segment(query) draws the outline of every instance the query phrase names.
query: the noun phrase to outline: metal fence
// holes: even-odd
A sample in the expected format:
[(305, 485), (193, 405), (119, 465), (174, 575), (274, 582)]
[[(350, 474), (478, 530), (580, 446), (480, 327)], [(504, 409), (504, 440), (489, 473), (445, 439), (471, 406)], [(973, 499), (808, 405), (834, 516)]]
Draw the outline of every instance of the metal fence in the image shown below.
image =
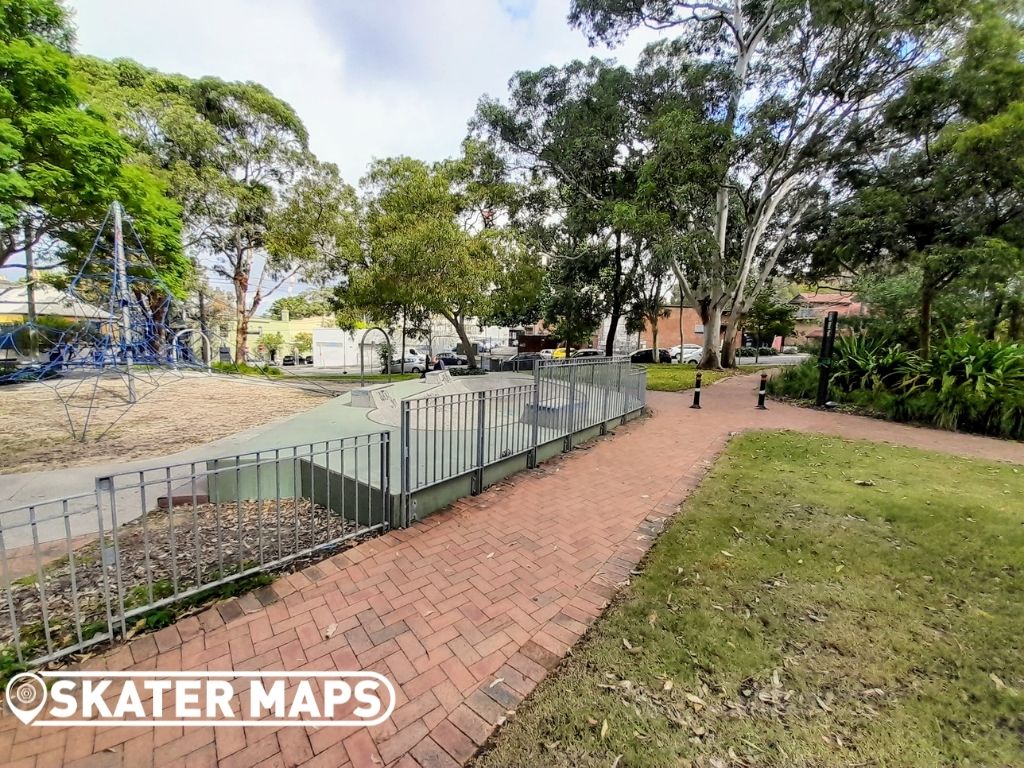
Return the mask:
[(228, 583), (246, 579), (386, 528), (390, 521), (390, 432), (374, 433), (97, 478), (95, 493), (0, 511), (0, 567), (5, 603), (0, 609), (0, 652), (21, 663), (50, 660), (130, 632), (138, 622), (160, 621), (160, 608), (209, 596)]
[(539, 446), (561, 439), (565, 450), (571, 449), (575, 434), (627, 416), (645, 406), (646, 369), (632, 367), (627, 358), (588, 358), (562, 361), (539, 361), (532, 373), (533, 382), (505, 388), (416, 398), (402, 401), (400, 418), (402, 511), (401, 520), (405, 526), (411, 522), (411, 496), (420, 490), (470, 474), (474, 493), (482, 489), (485, 469), (496, 462), (527, 454), (529, 466), (535, 465)]
[(469, 392), (401, 400), (398, 429), (399, 451), (393, 451), (391, 430), (282, 448), (274, 448), (96, 478), (94, 492), (0, 510), (0, 669), (14, 663), (42, 663), (174, 618), (170, 606), (193, 605), (225, 593), (225, 586), (342, 547), (348, 540), (410, 522), (410, 495), (454, 478), (470, 477), (473, 493), (483, 489), (486, 468), (523, 455), (534, 467), (540, 446), (571, 449), (575, 435), (636, 412), (645, 405), (645, 369), (632, 367), (626, 359), (591, 358), (580, 360), (546, 361), (521, 375), (522, 383), (489, 389), (487, 376), (462, 378)]

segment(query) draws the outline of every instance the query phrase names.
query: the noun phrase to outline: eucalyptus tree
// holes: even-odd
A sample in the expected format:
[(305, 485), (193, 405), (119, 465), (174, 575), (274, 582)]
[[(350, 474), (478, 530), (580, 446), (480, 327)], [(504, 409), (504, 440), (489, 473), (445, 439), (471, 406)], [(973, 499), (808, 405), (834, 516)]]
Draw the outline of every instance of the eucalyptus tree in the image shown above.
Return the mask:
[(213, 271), (231, 283), (235, 307), (235, 357), (244, 357), (248, 325), (268, 295), (294, 275), (325, 285), (329, 275), (343, 274), (354, 249), (359, 250), (355, 191), (343, 182), (334, 166), (318, 163), (308, 151), (306, 129), (293, 109), (260, 84), (228, 82), (209, 77), (197, 79), (157, 72), (125, 59), (111, 63), (84, 58), (76, 66), (98, 109), (108, 114), (144, 161), (165, 176), (170, 192), (182, 207), (186, 247), (211, 257)]
[[(755, 297), (777, 270), (787, 244), (819, 193), (830, 184), (837, 170), (882, 137), (879, 130), (887, 103), (904, 92), (914, 71), (939, 53), (949, 37), (948, 23), (959, 16), (962, 5), (955, 0), (940, 6), (909, 0), (838, 2), (782, 0), (573, 0), (569, 22), (585, 31), (591, 42), (618, 43), (631, 29), (646, 26), (679, 33), (677, 38), (650, 48), (643, 66), (649, 71), (667, 69), (676, 75), (679, 93), (702, 92), (709, 100), (699, 111), (684, 105), (660, 116), (648, 162), (649, 178), (658, 179), (674, 229), (686, 244), (674, 266), (685, 295), (704, 315), (704, 367), (731, 364), (736, 334)], [(700, 155), (685, 158), (697, 168), (672, 166), (673, 157), (688, 145), (702, 147)], [(734, 249), (729, 240), (731, 227), (739, 237)], [(674, 174), (657, 174), (657, 167), (672, 169)], [(719, 336), (724, 314), (725, 335)]]
[[(551, 289), (546, 302), (548, 319), (560, 316), (563, 325), (575, 314), (577, 297), (586, 296), (587, 316), (608, 314), (610, 327), (605, 342), (606, 353), (611, 355), (617, 327), (627, 308), (632, 282), (651, 240), (646, 216), (637, 201), (637, 175), (643, 161), (643, 99), (638, 95), (634, 76), (628, 69), (594, 59), (518, 73), (511, 79), (508, 103), (487, 97), (482, 98), (470, 127), (523, 172), (527, 179), (545, 192), (548, 208), (537, 212), (549, 234), (561, 230), (551, 241), (568, 248), (572, 255), (552, 252), (553, 259), (572, 258), (577, 262), (554, 270), (571, 281), (569, 290)], [(573, 336), (583, 329), (573, 321)]]
[(821, 218), (809, 250), (818, 274), (842, 269), (849, 272), (895, 273), (897, 277), (912, 276), (917, 285), (917, 344), (926, 356), (935, 333), (932, 319), (942, 295), (956, 291), (955, 306), (971, 303), (970, 293), (989, 294), (993, 300), (985, 311), (993, 314), (980, 330), (994, 336), (1002, 312), (1009, 312), (1010, 326), (1017, 326), (1019, 277), (1024, 267), (1024, 34), (1019, 23), (991, 8), (979, 9), (958, 48), (917, 73), (906, 93), (889, 106), (885, 130), (905, 147), (902, 152), (871, 156), (847, 169), (839, 178), (848, 193)]
[(492, 247), (496, 239), (480, 224), (479, 231), (471, 232), (461, 223), (462, 202), (454, 189), (453, 168), (446, 163), (430, 164), (407, 157), (375, 161), (363, 182), (367, 246), (362, 267), (353, 271), (349, 293), (352, 304), (378, 310), (387, 306), (421, 309), (440, 315), (451, 324), (467, 352), (470, 367), (477, 363), (466, 330), (467, 319), (483, 311), (496, 271)]
[[(92, 105), (74, 77), (73, 32), (66, 8), (53, 0), (0, 0), (0, 229), (0, 266), (22, 266), (31, 274), (34, 269), (66, 267), (87, 252), (112, 201), (119, 200), (130, 215), (147, 251), (172, 291), (187, 282), (191, 267), (181, 254), (179, 207), (168, 197), (165, 183), (147, 168), (134, 162), (130, 146)], [(50, 259), (38, 258), (44, 245)]]

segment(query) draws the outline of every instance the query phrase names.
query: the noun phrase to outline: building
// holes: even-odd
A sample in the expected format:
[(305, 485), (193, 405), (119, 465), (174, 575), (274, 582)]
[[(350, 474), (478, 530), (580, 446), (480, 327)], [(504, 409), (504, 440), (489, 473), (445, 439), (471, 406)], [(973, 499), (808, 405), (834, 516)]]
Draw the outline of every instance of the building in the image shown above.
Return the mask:
[[(683, 306), (672, 306), (662, 308), (667, 311), (667, 315), (658, 318), (658, 348), (669, 349), (677, 345), (692, 344), (703, 345), (704, 337), (704, 325), (697, 310), (693, 307)], [(641, 348), (651, 348), (654, 342), (652, 329), (648, 325), (640, 335), (640, 345), (636, 344), (636, 336), (633, 337), (632, 349)], [(721, 328), (724, 335), (725, 326), (723, 321)]]
[[(57, 318), (69, 322), (103, 322), (109, 318), (109, 311), (84, 302), (47, 284), (35, 282), (33, 301), (37, 318)], [(0, 325), (19, 325), (27, 322), (29, 313), (27, 284), (20, 282), (16, 282), (0, 279)]]
[(840, 318), (862, 317), (867, 314), (865, 304), (856, 300), (854, 293), (831, 293), (801, 292), (792, 299), (791, 303), (796, 306), (794, 343), (799, 344), (821, 340), (823, 332), (823, 322), (829, 311), (836, 311)]

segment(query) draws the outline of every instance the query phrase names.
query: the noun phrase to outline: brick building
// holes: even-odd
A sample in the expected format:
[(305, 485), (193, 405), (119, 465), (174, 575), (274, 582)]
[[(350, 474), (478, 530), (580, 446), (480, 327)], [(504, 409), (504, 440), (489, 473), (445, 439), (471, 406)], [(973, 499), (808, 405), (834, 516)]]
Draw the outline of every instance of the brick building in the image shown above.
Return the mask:
[[(704, 325), (697, 310), (691, 307), (667, 306), (668, 315), (658, 319), (658, 347), (668, 349), (676, 345), (691, 344), (703, 345)], [(653, 347), (653, 334), (651, 328), (647, 326), (641, 335), (642, 347)], [(722, 329), (724, 334), (725, 327), (723, 322)]]
[(837, 311), (841, 318), (867, 315), (865, 305), (851, 293), (818, 293), (802, 292), (792, 299), (791, 303), (797, 306), (795, 321), (796, 332), (794, 336), (794, 343), (800, 344), (812, 340), (820, 341), (823, 331), (823, 321), (828, 312)]

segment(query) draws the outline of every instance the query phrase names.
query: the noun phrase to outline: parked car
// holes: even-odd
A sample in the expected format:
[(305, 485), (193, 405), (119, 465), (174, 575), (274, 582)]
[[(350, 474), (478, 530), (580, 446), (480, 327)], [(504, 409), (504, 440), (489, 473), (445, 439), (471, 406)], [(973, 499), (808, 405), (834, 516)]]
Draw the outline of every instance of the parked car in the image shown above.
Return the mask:
[(468, 358), (453, 352), (438, 352), (437, 357), (444, 363), (446, 367), (459, 366), (468, 366)]
[(678, 354), (673, 356), (673, 361), (684, 364), (695, 366), (699, 365), (703, 357), (703, 348), (696, 345), (684, 345)]
[(553, 351), (555, 350), (549, 349), (543, 349), (545, 350), (540, 350), (539, 354), (541, 359), (547, 360), (551, 360), (553, 356)]
[(313, 356), (311, 355), (307, 355), (303, 357), (302, 358), (302, 362), (307, 365), (312, 365), (313, 363)]
[(294, 355), (285, 355), (282, 359), (282, 366), (293, 366), (297, 363)]
[(586, 348), (584, 349), (580, 349), (572, 353), (571, 357), (574, 358), (597, 357), (603, 357), (604, 355), (603, 351), (591, 348)]
[(565, 359), (567, 356), (567, 351), (565, 347), (558, 347), (552, 351), (552, 359)]
[(702, 346), (697, 344), (684, 344), (682, 345), (677, 345), (669, 349), (669, 353), (673, 360), (678, 360), (683, 352), (694, 351), (702, 352)]
[(630, 362), (636, 364), (650, 364), (655, 362), (664, 363), (672, 363), (671, 356), (667, 350), (659, 348), (657, 351), (657, 360), (655, 360), (655, 350), (651, 349), (643, 349), (633, 352), (630, 356)]
[(501, 366), (501, 371), (510, 371), (533, 370), (539, 360), (543, 359), (539, 353), (520, 353), (508, 360), (503, 362)]
[[(417, 354), (407, 354), (404, 359), (404, 372), (420, 374), (428, 365), (425, 356)], [(396, 357), (391, 360), (390, 369), (392, 373), (402, 372), (403, 368), (403, 358)], [(381, 373), (388, 373), (387, 367), (382, 366)]]

